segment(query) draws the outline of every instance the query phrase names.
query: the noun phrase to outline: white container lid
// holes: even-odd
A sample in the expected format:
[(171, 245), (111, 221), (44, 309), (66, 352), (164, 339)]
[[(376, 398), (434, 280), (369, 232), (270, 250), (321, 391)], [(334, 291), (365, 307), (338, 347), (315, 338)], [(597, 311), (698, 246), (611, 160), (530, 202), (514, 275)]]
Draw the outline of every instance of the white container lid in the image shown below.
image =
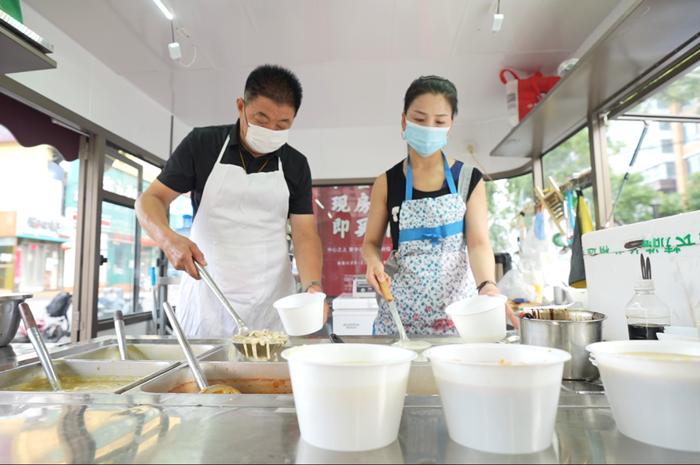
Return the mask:
[(357, 318), (370, 317), (375, 318), (378, 313), (378, 310), (335, 310), (334, 308), (333, 315), (334, 317), (353, 318)]
[(377, 310), (379, 307), (376, 298), (360, 298), (352, 297), (352, 294), (344, 294), (333, 300), (333, 310), (356, 310), (360, 311)]

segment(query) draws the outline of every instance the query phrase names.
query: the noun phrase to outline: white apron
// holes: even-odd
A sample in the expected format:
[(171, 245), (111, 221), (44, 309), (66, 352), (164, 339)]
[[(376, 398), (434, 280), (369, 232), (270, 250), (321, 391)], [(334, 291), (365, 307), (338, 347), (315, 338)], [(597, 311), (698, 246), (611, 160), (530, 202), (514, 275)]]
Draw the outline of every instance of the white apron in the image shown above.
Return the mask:
[[(278, 299), (294, 293), (295, 286), (286, 238), (289, 196), (281, 159), (277, 172), (247, 174), (243, 168), (230, 164), (222, 164), (221, 160), (230, 140), (228, 135), (205, 185), (198, 211), (193, 222), (190, 239), (203, 251), (211, 275), (251, 330), (260, 329), (282, 330), (282, 324), (272, 304)], [(235, 334), (237, 329), (235, 322), (203, 281), (194, 279), (183, 272), (177, 316), (187, 336), (193, 338), (227, 338)]]

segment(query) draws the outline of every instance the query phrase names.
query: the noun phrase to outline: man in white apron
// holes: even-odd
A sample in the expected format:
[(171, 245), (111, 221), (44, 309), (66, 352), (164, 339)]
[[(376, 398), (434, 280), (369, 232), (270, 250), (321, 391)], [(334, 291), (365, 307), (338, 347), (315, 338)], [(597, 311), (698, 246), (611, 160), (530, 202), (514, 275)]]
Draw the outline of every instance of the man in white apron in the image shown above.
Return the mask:
[[(254, 70), (247, 79), (244, 97), (236, 100), (240, 118), (238, 124), (194, 129), (175, 150), (159, 177), (137, 201), (137, 213), (141, 225), (158, 244), (176, 268), (184, 271), (177, 311), (178, 319), (189, 337), (202, 338), (229, 337), (236, 332), (235, 322), (200, 278), (193, 261), (206, 265), (213, 278), (251, 329), (282, 330), (281, 322), (272, 305), (275, 300), (295, 292), (296, 286), (292, 273), (287, 236), (288, 218), (303, 291), (321, 292), (322, 249), (313, 214), (310, 171), (305, 157), (286, 143), (288, 134), (301, 103), (302, 91), (299, 81), (291, 72), (281, 67), (265, 65)], [(167, 211), (171, 202), (184, 192), (191, 192), (195, 215), (189, 239), (173, 231), (168, 224)]]

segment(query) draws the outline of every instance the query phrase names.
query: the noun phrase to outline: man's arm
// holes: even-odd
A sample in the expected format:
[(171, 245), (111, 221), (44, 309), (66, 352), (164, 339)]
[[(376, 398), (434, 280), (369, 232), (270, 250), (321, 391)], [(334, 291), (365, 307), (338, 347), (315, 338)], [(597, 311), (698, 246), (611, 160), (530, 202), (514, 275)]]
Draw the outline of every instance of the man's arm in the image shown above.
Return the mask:
[[(313, 214), (291, 214), (290, 218), (295, 257), (300, 276), (303, 291), (307, 291), (312, 293), (323, 292), (323, 288), (322, 284), (315, 284), (322, 282), (323, 254), (321, 241), (319, 236), (315, 218)], [(324, 305), (324, 323), (330, 315), (330, 309), (327, 301)]]
[[(293, 214), (290, 217), (294, 252), (299, 272), (303, 290), (313, 282), (321, 282), (323, 262), (322, 246), (314, 215), (310, 214), (301, 215)], [(322, 289), (320, 285), (316, 285), (316, 290), (320, 292)]]
[(151, 185), (136, 201), (136, 213), (140, 224), (147, 233), (158, 245), (164, 252), (172, 265), (179, 270), (184, 270), (194, 278), (199, 279), (199, 274), (194, 264), (194, 260), (206, 267), (206, 262), (203, 254), (196, 244), (185, 237), (175, 232), (170, 226), (168, 220), (168, 211), (170, 204), (181, 194), (156, 179)]

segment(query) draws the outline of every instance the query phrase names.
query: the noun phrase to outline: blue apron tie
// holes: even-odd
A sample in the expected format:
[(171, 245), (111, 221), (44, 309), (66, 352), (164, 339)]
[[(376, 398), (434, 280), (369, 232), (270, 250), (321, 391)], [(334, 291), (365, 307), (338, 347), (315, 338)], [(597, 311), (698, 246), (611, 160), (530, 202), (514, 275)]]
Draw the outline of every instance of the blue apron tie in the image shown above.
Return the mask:
[(438, 245), (441, 239), (463, 233), (464, 222), (463, 220), (451, 224), (430, 228), (422, 228), (406, 229), (399, 232), (399, 243), (403, 242), (425, 240), (430, 240), (433, 245)]

